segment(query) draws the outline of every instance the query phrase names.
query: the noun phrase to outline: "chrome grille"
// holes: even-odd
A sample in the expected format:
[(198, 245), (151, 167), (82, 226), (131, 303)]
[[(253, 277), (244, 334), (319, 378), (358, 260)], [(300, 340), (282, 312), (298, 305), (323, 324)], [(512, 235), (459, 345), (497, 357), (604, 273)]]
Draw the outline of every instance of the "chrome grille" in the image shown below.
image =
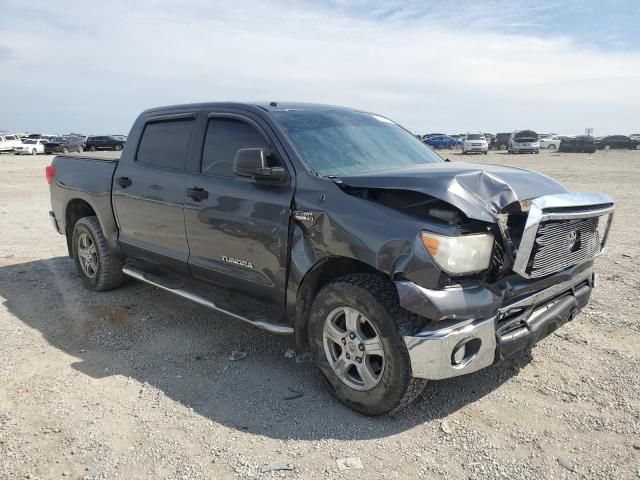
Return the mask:
[(542, 277), (591, 260), (601, 252), (606, 243), (614, 211), (614, 202), (607, 195), (595, 193), (563, 193), (544, 196), (520, 203), (524, 211), (528, 210), (524, 229), (520, 238), (515, 235), (517, 243), (516, 253), (512, 270), (525, 278)]
[(530, 277), (541, 277), (593, 259), (600, 252), (600, 240), (598, 232), (598, 217), (576, 219), (549, 221), (541, 223), (538, 230), (527, 270)]

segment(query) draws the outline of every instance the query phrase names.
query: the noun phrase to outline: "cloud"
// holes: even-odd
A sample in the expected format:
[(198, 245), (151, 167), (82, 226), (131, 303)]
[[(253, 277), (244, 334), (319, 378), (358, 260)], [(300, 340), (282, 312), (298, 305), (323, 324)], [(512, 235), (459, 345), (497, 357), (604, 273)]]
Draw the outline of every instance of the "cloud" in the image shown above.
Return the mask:
[[(130, 3), (114, 0), (108, 6), (86, 7), (86, 2), (67, 0), (55, 3), (34, 0), (28, 9), (31, 16), (14, 29), (3, 25), (3, 42), (15, 52), (3, 65), (3, 88), (0, 127), (27, 130), (79, 130), (96, 133), (126, 132), (139, 110), (155, 105), (208, 100), (294, 100), (341, 104), (383, 113), (416, 131), (492, 131), (528, 128), (579, 134), (585, 127), (594, 127), (598, 133), (634, 130), (640, 103), (636, 88), (640, 81), (640, 53), (632, 50), (604, 50), (565, 36), (510, 32), (494, 24), (520, 24), (526, 3), (515, 2), (490, 16), (496, 5), (474, 2), (471, 8), (457, 10), (456, 21), (444, 21), (445, 11), (426, 12), (421, 2), (332, 1), (323, 3), (288, 0), (262, 2), (242, 0), (220, 3), (196, 0), (186, 6), (163, 0)], [(549, 9), (538, 9), (533, 19), (542, 18)], [(9, 6), (18, 9), (18, 1)]]

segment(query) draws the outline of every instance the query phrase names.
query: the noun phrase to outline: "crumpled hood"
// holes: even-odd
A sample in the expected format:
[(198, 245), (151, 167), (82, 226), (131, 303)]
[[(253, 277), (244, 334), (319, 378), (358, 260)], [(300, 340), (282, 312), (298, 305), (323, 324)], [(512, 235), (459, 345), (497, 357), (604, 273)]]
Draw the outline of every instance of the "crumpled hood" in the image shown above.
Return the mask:
[(467, 217), (488, 222), (495, 222), (496, 216), (507, 206), (517, 201), (527, 200), (549, 194), (566, 193), (565, 187), (555, 180), (544, 175), (523, 169), (489, 164), (479, 164), (451, 162), (430, 164), (386, 170), (357, 175), (339, 176), (344, 185), (357, 188), (374, 188), (416, 191), (446, 202), (460, 209)]

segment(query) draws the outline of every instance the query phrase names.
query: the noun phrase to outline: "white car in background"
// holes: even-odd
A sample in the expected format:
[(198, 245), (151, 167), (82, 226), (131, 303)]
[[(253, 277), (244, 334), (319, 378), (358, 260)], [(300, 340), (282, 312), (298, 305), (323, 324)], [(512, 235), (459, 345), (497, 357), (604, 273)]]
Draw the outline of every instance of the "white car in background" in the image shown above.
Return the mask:
[(15, 148), (15, 153), (19, 155), (30, 154), (32, 155), (43, 154), (45, 153), (44, 146), (48, 141), (44, 139), (26, 139), (22, 141), (22, 144)]
[(20, 139), (17, 135), (2, 133), (4, 134), (0, 134), (0, 152), (11, 152), (15, 150), (21, 143)]
[(462, 148), (462, 154), (476, 153), (488, 154), (488, 142), (485, 137), (484, 133), (468, 133), (463, 137)]
[(572, 137), (561, 135), (553, 135), (548, 137), (540, 139), (539, 142), (540, 148), (545, 148), (551, 150), (556, 150), (558, 149), (563, 138), (570, 138)]

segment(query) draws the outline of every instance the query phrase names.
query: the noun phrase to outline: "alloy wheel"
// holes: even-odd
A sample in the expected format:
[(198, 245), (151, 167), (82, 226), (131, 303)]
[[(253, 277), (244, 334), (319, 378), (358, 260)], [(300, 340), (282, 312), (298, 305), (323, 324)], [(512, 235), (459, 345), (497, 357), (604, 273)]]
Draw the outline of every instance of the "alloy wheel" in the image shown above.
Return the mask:
[(79, 235), (77, 252), (80, 265), (83, 272), (88, 278), (95, 278), (98, 271), (98, 256), (95, 243), (89, 234), (84, 232)]
[(338, 307), (330, 312), (325, 320), (323, 328), (323, 344), (326, 357), (334, 373), (343, 383), (354, 390), (363, 391), (371, 390), (378, 385), (382, 378), (385, 366), (384, 351), (382, 340), (377, 330), (368, 318), (358, 310), (350, 307)]

